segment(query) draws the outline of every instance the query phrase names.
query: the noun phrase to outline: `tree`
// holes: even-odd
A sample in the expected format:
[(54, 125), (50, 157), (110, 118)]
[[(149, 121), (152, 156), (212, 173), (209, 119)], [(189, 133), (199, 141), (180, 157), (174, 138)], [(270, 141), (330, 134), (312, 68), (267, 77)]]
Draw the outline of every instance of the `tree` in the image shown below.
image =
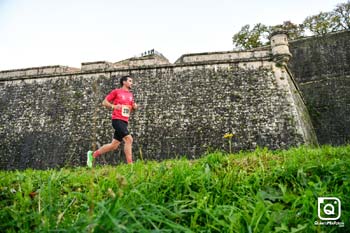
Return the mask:
[(307, 17), (303, 23), (306, 29), (307, 29), (314, 35), (319, 35), (326, 34), (332, 32), (344, 30), (350, 30), (350, 0), (349, 2), (338, 4), (337, 7), (333, 11), (329, 12), (321, 12), (316, 15)]
[(233, 43), (236, 48), (243, 49), (249, 49), (253, 48), (260, 47), (266, 44), (268, 35), (268, 27), (260, 23), (257, 23), (250, 31), (250, 25), (246, 25), (242, 27), (240, 31), (233, 36)]
[(289, 39), (292, 40), (303, 37), (304, 35), (304, 25), (302, 24), (298, 24), (300, 25), (295, 24), (290, 21), (284, 21), (282, 25), (277, 25), (269, 27), (269, 33), (278, 30), (286, 31), (288, 34)]
[(241, 49), (249, 49), (259, 47), (268, 44), (268, 36), (272, 31), (277, 30), (282, 30), (287, 31), (288, 35), (291, 40), (300, 38), (305, 36), (306, 31), (313, 35), (319, 35), (326, 34), (332, 32), (350, 29), (350, 0), (345, 3), (338, 4), (334, 10), (330, 12), (320, 12), (319, 14), (307, 17), (301, 25), (294, 24), (290, 21), (284, 21), (282, 25), (269, 26), (259, 23), (254, 25), (254, 26), (250, 31), (250, 25), (246, 25), (241, 28), (241, 30), (232, 37), (234, 47)]
[(333, 20), (334, 20), (336, 25), (335, 28), (337, 31), (342, 30), (349, 30), (350, 28), (350, 1), (346, 2), (348, 3), (342, 3), (337, 5), (333, 12)]
[(242, 27), (240, 31), (233, 36), (233, 43), (235, 48), (244, 49), (250, 49), (260, 47), (269, 44), (268, 36), (272, 32), (276, 30), (280, 30), (287, 31), (290, 39), (300, 38), (303, 34), (304, 31), (302, 25), (298, 25), (294, 24), (290, 21), (284, 21), (282, 25), (268, 26), (260, 23), (256, 24), (250, 31), (250, 25), (246, 25)]
[(303, 24), (307, 30), (308, 30), (314, 35), (321, 35), (326, 34), (333, 31), (334, 26), (334, 22), (332, 20), (332, 14), (329, 12), (320, 12), (319, 14), (311, 16), (309, 16), (304, 20)]

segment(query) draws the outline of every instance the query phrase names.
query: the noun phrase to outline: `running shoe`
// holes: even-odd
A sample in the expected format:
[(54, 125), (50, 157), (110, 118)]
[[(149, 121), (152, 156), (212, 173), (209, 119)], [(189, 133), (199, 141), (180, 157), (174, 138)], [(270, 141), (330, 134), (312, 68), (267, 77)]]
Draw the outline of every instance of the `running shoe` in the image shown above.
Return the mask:
[(93, 162), (93, 153), (90, 149), (87, 153), (87, 166), (90, 168), (92, 168)]

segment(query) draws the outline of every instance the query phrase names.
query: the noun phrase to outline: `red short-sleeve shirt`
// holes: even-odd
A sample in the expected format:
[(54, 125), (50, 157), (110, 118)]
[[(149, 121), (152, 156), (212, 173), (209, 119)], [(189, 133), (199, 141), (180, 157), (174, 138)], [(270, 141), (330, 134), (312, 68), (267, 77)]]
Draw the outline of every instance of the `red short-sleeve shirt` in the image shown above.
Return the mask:
[(107, 100), (108, 101), (114, 105), (120, 104), (122, 107), (119, 109), (114, 109), (112, 113), (112, 119), (117, 119), (122, 120), (128, 122), (129, 117), (132, 110), (132, 105), (133, 107), (134, 101), (133, 94), (129, 91), (122, 89), (114, 89), (108, 94), (106, 98)]

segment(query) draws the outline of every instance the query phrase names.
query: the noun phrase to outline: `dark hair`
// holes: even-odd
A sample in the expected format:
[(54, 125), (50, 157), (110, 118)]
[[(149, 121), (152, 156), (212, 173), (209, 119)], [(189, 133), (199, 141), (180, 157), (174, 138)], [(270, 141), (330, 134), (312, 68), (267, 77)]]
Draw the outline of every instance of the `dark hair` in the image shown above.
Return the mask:
[(127, 76), (122, 76), (120, 79), (120, 85), (123, 86), (123, 82), (129, 80), (127, 79), (132, 77), (129, 75), (125, 75)]

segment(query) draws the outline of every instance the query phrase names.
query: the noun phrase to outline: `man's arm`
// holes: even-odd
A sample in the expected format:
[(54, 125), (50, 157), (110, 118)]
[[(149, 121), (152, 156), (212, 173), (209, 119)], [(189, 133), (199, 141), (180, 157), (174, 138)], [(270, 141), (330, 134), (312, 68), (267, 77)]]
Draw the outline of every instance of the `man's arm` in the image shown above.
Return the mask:
[(107, 98), (105, 98), (102, 103), (102, 105), (106, 107), (107, 108), (116, 109), (118, 109), (122, 106), (118, 105), (120, 104), (114, 105), (107, 100)]

